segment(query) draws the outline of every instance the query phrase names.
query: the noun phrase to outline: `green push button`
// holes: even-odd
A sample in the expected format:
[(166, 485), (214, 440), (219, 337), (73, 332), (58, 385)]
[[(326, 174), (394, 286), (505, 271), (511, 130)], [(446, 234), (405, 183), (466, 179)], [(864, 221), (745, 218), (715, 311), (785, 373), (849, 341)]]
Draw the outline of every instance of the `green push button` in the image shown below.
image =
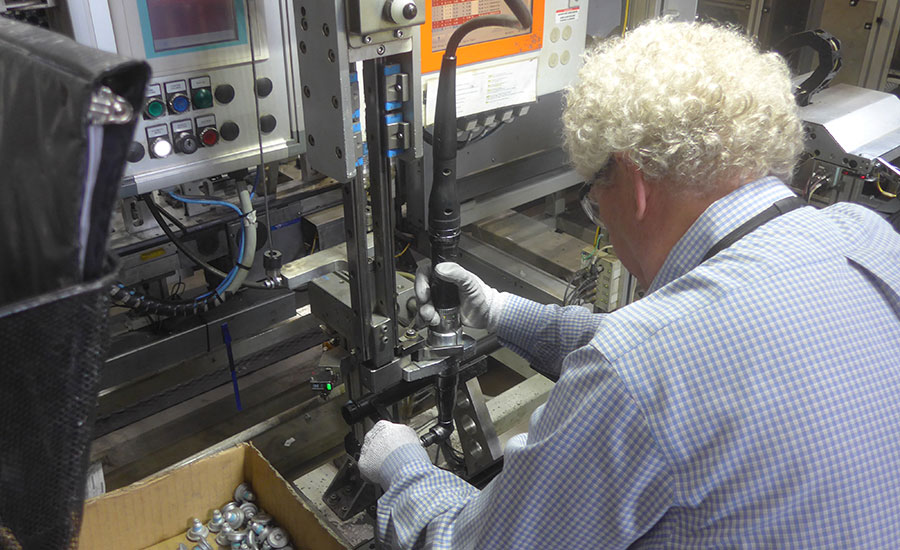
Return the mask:
[(148, 116), (152, 118), (157, 118), (161, 116), (165, 113), (166, 109), (164, 102), (161, 99), (155, 98), (148, 101), (145, 109)]
[(201, 88), (194, 91), (192, 96), (194, 109), (199, 109), (210, 108), (213, 104), (213, 96), (209, 88)]

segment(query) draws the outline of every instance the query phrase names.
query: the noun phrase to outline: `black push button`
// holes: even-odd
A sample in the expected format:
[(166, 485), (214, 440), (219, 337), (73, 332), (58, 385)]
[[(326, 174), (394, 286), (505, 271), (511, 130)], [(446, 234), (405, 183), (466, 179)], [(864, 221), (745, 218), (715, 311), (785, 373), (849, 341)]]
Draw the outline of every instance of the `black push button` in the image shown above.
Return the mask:
[(128, 148), (126, 159), (128, 160), (128, 162), (134, 163), (138, 162), (143, 159), (145, 154), (145, 150), (142, 144), (136, 141), (132, 141)]
[(261, 98), (266, 97), (272, 93), (273, 89), (273, 84), (270, 78), (265, 77), (261, 77), (256, 80), (256, 91), (257, 95)]
[(264, 133), (270, 133), (275, 129), (277, 125), (277, 121), (275, 117), (271, 114), (267, 114), (260, 117), (260, 130)]
[(219, 133), (222, 138), (227, 141), (231, 141), (235, 140), (239, 136), (240, 132), (239, 126), (234, 122), (230, 121), (223, 123), (219, 129)]
[(218, 85), (215, 89), (214, 96), (219, 103), (225, 104), (229, 103), (233, 100), (235, 96), (235, 92), (233, 87), (229, 84)]

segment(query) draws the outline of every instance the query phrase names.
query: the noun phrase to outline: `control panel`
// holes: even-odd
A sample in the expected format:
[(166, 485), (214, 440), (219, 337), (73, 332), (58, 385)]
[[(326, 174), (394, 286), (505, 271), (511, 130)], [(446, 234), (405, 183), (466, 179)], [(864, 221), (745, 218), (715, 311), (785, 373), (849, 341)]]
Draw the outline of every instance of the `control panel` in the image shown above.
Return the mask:
[(97, 46), (112, 49), (125, 56), (145, 58), (153, 70), (139, 122), (128, 152), (122, 195), (127, 197), (260, 164), (262, 148), (264, 162), (273, 162), (304, 152), (302, 115), (296, 95), (298, 80), (295, 41), (291, 39), (292, 2), (284, 0), (109, 0), (108, 19), (91, 12), (92, 34), (75, 33), (93, 38)]

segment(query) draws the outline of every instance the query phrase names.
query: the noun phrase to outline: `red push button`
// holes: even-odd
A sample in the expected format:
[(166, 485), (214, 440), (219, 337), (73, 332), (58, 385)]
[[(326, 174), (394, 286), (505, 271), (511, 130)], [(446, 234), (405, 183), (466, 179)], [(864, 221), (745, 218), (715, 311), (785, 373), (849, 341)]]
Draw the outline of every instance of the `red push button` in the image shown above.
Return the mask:
[(204, 146), (208, 147), (213, 146), (217, 143), (219, 139), (219, 135), (218, 131), (214, 128), (209, 127), (203, 130), (201, 134), (201, 140)]

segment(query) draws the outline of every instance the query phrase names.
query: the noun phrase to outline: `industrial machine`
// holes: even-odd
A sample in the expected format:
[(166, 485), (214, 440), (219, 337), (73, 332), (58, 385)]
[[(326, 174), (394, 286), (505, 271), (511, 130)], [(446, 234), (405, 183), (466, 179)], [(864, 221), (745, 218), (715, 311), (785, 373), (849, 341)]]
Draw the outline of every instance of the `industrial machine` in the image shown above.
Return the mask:
[(792, 182), (798, 193), (811, 203), (826, 205), (839, 201), (848, 201), (864, 204), (888, 218), (895, 227), (900, 227), (900, 202), (897, 198), (900, 185), (900, 170), (897, 165), (900, 154), (900, 99), (895, 95), (842, 83), (833, 85), (843, 65), (841, 42), (833, 35), (821, 30), (793, 34), (777, 45), (778, 51), (789, 58), (804, 46), (815, 50), (819, 65), (810, 73), (796, 77), (795, 94), (804, 123), (805, 153)]
[[(562, 90), (576, 77), (589, 25), (587, 0), (70, 0), (9, 7), (9, 13), (70, 34), (83, 43), (147, 61), (153, 70), (129, 153), (110, 244), (121, 260), (111, 319), (112, 349), (103, 369), (92, 460), (103, 467), (109, 488), (124, 485), (188, 457), (241, 440), (252, 440), (276, 467), (315, 497), (337, 523), (358, 523), (379, 495), (355, 473), (355, 455), (370, 423), (382, 417), (413, 424), (439, 464), (480, 485), (502, 468), (502, 436), (543, 400), (553, 384), (502, 351), (493, 335), (460, 327), (456, 289), (433, 281), (441, 325), (431, 328), (417, 324), (412, 275), (419, 265), (454, 259), (493, 286), (545, 303), (579, 304), (597, 311), (611, 311), (640, 297), (640, 288), (578, 206), (579, 178), (560, 149)], [(899, 99), (883, 92), (839, 86), (821, 89), (807, 88), (808, 161), (793, 183), (812, 202), (858, 201), (891, 216), (898, 212)], [(694, 1), (632, 2), (628, 13), (693, 15)], [(700, 15), (734, 13), (737, 4), (699, 1)], [(617, 12), (592, 32), (603, 37), (621, 27)], [(764, 26), (763, 3), (754, 2), (750, 28)], [(769, 43), (785, 34), (789, 26), (769, 24)], [(591, 1), (590, 11), (607, 14), (611, 4)], [(320, 476), (318, 482), (301, 483), (301, 474)], [(503, 403), (503, 390), (521, 393)]]
[[(17, 5), (6, 14), (68, 34), (89, 45), (146, 61), (153, 70), (131, 143), (110, 242), (121, 263), (110, 319), (111, 351), (102, 371), (92, 459), (109, 488), (120, 487), (194, 454), (207, 452), (236, 439), (252, 439), (286, 476), (296, 476), (361, 441), (371, 419), (384, 416), (406, 421), (435, 407), (424, 438), (443, 453), (445, 464), (471, 480), (488, 480), (501, 465), (498, 433), (510, 428), (513, 416), (527, 416), (550, 387), (533, 379), (517, 414), (490, 413), (477, 376), (504, 371), (512, 384), (536, 373), (525, 366), (495, 359), (496, 338), (460, 329), (452, 287), (442, 292), (444, 321), (436, 332), (416, 325), (409, 276), (423, 260), (455, 259), (493, 284), (542, 301), (562, 301), (593, 228), (561, 214), (576, 203), (574, 190), (581, 182), (560, 149), (561, 90), (576, 76), (586, 37), (588, 4), (579, 0), (541, 0), (515, 5), (474, 0), (455, 3), (231, 0), (71, 0)], [(487, 244), (490, 221), (536, 212), (545, 233), (564, 240), (572, 261), (519, 261), (516, 243)], [(352, 476), (352, 459), (325, 499), (341, 519), (365, 508), (373, 495)], [(444, 58), (455, 59), (455, 70), (439, 71)], [(453, 36), (469, 20), (473, 33)]]
[[(556, 91), (575, 75), (580, 44), (572, 36), (584, 36), (585, 7), (552, 1), (535, 1), (530, 9), (519, 1), (508, 1), (500, 12), (480, 16), (483, 2), (419, 5), (414, 1), (363, 3), (297, 1), (295, 6), (307, 135), (307, 159), (312, 168), (343, 183), (347, 269), (311, 281), (309, 288), (311, 310), (334, 333), (333, 346), (323, 357), (320, 371), (345, 382), (349, 400), (342, 408), (343, 417), (353, 428), (345, 443), (349, 455), (355, 455), (369, 422), (381, 417), (407, 421), (396, 405), (424, 388), (435, 387), (436, 422), (422, 437), (423, 444), (440, 446), (449, 464), (471, 480), (495, 465), (501, 457), (500, 445), (475, 376), (486, 371), (484, 354), (497, 348), (495, 341), (462, 332), (456, 287), (432, 280), (433, 293), (441, 324), (421, 330), (400, 319), (413, 319), (416, 311), (408, 311), (408, 283), (398, 284), (394, 260), (397, 229), (420, 250), (430, 250), (431, 262), (462, 260), (461, 229), (465, 215), (460, 199), (466, 172), (459, 170), (458, 151), (497, 132), (501, 126), (527, 114), (539, 96)], [(375, 502), (376, 489), (362, 482), (350, 457), (323, 496), (339, 518), (348, 519)], [(537, 180), (544, 194), (580, 183), (574, 174)], [(367, 252), (365, 209), (368, 195), (371, 206), (374, 252)], [(457, 426), (461, 451), (452, 448), (449, 437)], [(440, 66), (439, 75), (419, 76)]]

